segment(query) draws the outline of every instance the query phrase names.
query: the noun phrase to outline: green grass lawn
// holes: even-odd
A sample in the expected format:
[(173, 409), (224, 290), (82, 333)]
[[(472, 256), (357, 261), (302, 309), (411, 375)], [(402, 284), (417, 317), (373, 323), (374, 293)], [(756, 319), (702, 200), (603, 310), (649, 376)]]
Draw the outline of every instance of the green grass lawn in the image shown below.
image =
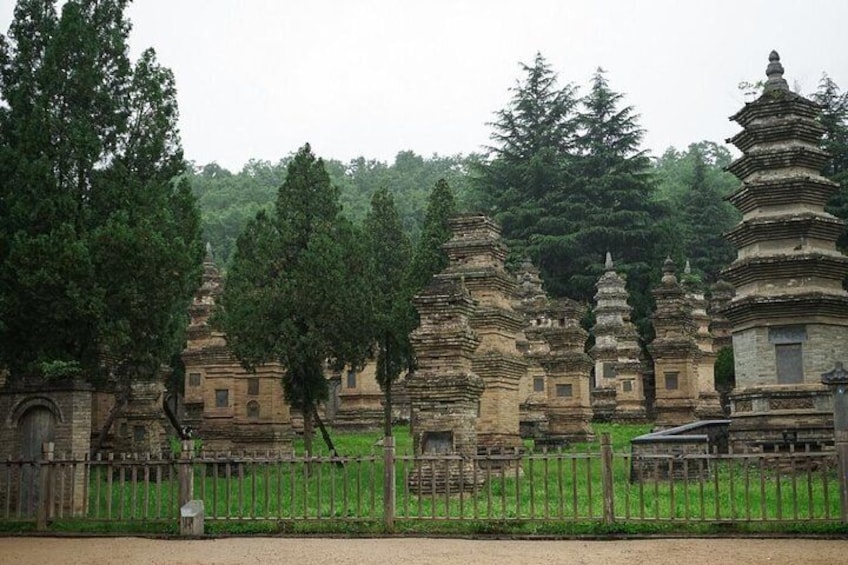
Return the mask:
[[(324, 444), (316, 442), (315, 461), (309, 466), (300, 458), (281, 461), (245, 458), (236, 463), (196, 465), (194, 494), (204, 500), (208, 521), (246, 521), (295, 524), (303, 521), (367, 525), (380, 524), (383, 518), (383, 449), (379, 444), (380, 432), (332, 434), (342, 461), (332, 462)], [(833, 521), (839, 517), (838, 481), (832, 468), (779, 474), (755, 461), (725, 459), (711, 461), (712, 473), (704, 479), (685, 481), (652, 480), (630, 483), (629, 440), (648, 431), (648, 426), (595, 425), (596, 436), (609, 432), (612, 440), (615, 518), (620, 523), (687, 522), (691, 525), (739, 521), (751, 523)], [(400, 521), (535, 524), (568, 522), (574, 524), (597, 523), (603, 516), (603, 491), (599, 442), (578, 444), (561, 451), (533, 454), (530, 443), (520, 462), (502, 469), (477, 470), (480, 486), (467, 492), (414, 492), (408, 486), (409, 475), (415, 473), (410, 434), (406, 427), (395, 430), (397, 461), (395, 471), (395, 517)], [(176, 471), (170, 466), (160, 469), (160, 484), (150, 485), (127, 469), (117, 475), (113, 470), (111, 485), (104, 468), (93, 474), (89, 495), (89, 517), (112, 520), (174, 520), (177, 515)], [(301, 441), (295, 441), (296, 454), (303, 454)], [(459, 465), (456, 460), (439, 464)], [(320, 528), (338, 527), (325, 524)]]

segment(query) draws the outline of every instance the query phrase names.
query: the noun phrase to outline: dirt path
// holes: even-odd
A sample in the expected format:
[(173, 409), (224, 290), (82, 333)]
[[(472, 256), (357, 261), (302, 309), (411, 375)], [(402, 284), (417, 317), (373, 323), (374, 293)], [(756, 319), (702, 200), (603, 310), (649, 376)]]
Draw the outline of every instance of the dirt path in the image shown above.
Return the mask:
[(76, 564), (85, 565), (289, 563), (299, 565), (401, 564), (406, 565), (510, 565), (529, 564), (600, 565), (625, 563), (629, 565), (699, 565), (736, 563), (773, 565), (784, 564), (826, 565), (848, 563), (848, 540), (770, 539), (676, 539), (609, 541), (521, 541), (442, 539), (345, 539), (239, 538), (193, 541), (156, 540), (133, 538), (0, 538), (0, 563), (4, 565), (53, 565)]

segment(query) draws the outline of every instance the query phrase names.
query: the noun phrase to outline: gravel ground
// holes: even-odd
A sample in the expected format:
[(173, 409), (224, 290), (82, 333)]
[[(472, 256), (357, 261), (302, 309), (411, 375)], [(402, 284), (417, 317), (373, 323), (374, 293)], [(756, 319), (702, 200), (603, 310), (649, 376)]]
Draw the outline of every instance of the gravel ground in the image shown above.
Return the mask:
[(357, 564), (450, 565), (552, 564), (577, 565), (625, 564), (629, 565), (776, 564), (798, 565), (848, 564), (848, 540), (778, 539), (654, 539), (599, 541), (526, 541), (404, 538), (373, 539), (259, 538), (232, 538), (208, 540), (159, 540), (135, 538), (75, 538), (11, 537), (0, 539), (0, 563), (21, 565), (98, 564), (210, 564), (289, 563), (297, 565), (352, 565)]

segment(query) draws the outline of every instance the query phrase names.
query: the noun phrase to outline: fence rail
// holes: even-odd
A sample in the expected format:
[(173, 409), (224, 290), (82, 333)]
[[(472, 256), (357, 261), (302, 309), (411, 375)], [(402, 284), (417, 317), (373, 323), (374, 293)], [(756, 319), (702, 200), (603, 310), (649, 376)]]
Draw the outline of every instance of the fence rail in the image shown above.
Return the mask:
[(309, 457), (284, 454), (194, 454), (189, 448), (179, 455), (83, 457), (55, 456), (49, 448), (38, 461), (12, 460), (0, 462), (0, 521), (33, 521), (47, 529), (51, 521), (69, 519), (84, 521), (167, 522), (179, 519), (181, 505), (191, 498), (203, 500), (206, 521), (249, 520), (384, 522), (390, 529), (395, 520), (414, 521), (636, 522), (737, 523), (837, 522), (841, 520), (840, 487), (836, 454), (804, 452), (770, 453), (649, 454), (614, 453), (607, 438), (587, 451), (486, 453), (470, 458), (448, 455), (419, 456), (396, 454), (390, 441), (382, 453), (352, 457)]

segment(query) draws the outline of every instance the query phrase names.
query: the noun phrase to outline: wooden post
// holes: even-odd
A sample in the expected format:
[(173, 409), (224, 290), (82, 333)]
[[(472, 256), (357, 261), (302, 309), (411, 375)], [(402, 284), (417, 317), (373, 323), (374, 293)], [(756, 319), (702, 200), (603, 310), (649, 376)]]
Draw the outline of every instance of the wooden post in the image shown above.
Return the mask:
[(841, 521), (848, 524), (848, 372), (845, 371), (841, 362), (837, 362), (834, 369), (821, 375), (822, 383), (830, 386), (833, 397), (835, 450), (837, 454), (840, 494)]
[(36, 526), (38, 531), (46, 531), (49, 517), (50, 517), (52, 504), (52, 462), (54, 458), (54, 442), (44, 442), (42, 445), (42, 458), (39, 465), (38, 503), (37, 508), (37, 522)]
[(384, 521), (387, 532), (392, 532), (394, 528), (394, 520), (396, 489), (395, 480), (395, 445), (393, 436), (385, 436), (383, 440), (384, 452), (384, 490), (383, 494), (384, 508)]
[(613, 470), (613, 454), (609, 432), (601, 434), (601, 458), (602, 478), (603, 500), (603, 519), (605, 524), (611, 524), (615, 522), (614, 499)]
[(193, 442), (190, 440), (182, 440), (181, 447), (180, 459), (178, 463), (178, 482), (179, 486), (178, 501), (180, 508), (193, 499), (193, 466), (191, 460), (193, 456)]

